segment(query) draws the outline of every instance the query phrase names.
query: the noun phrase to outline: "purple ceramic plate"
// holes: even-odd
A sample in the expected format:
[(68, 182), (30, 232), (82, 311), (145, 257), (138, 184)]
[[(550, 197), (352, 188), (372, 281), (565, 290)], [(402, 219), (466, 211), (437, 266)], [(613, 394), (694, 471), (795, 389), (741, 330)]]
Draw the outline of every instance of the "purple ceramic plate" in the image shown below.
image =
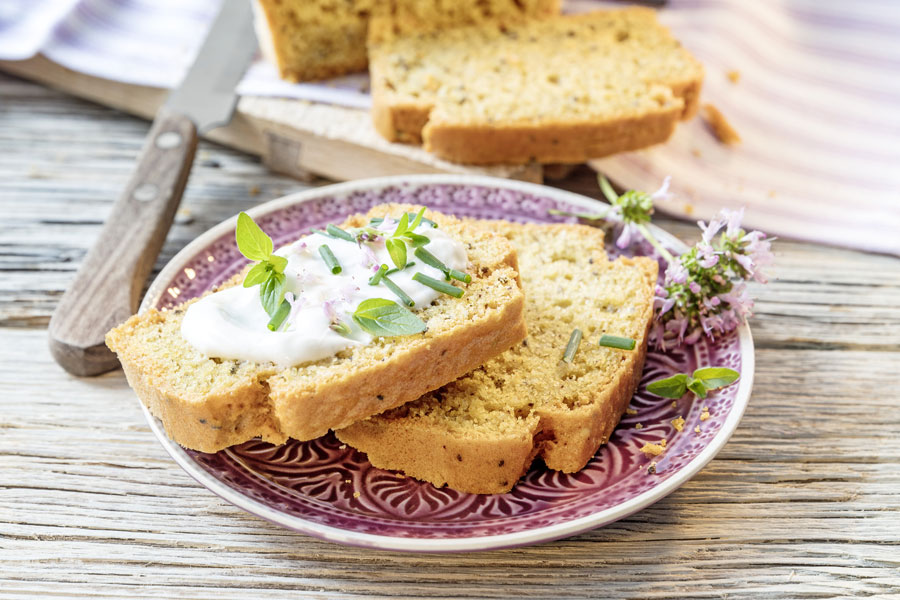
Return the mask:
[[(363, 454), (341, 444), (332, 435), (309, 442), (291, 442), (278, 448), (255, 440), (211, 455), (184, 449), (167, 438), (158, 420), (144, 410), (152, 429), (173, 458), (201, 484), (228, 501), (267, 520), (322, 539), (359, 546), (404, 551), (442, 552), (491, 549), (531, 544), (573, 535), (623, 518), (666, 496), (698, 472), (724, 445), (739, 422), (749, 399), (754, 369), (753, 342), (747, 325), (712, 345), (703, 341), (687, 349), (648, 354), (641, 387), (630, 406), (637, 414), (626, 415), (609, 441), (580, 473), (566, 475), (535, 464), (513, 491), (502, 495), (471, 495), (437, 487), (370, 466)], [(269, 202), (248, 212), (273, 238), (277, 247), (309, 231), (386, 201), (419, 203), (452, 215), (529, 222), (560, 222), (568, 219), (547, 214), (550, 209), (596, 211), (596, 201), (538, 185), (481, 177), (439, 175), (378, 178), (318, 188)], [(234, 244), (235, 217), (206, 232), (178, 254), (153, 282), (140, 309), (173, 307), (229, 278), (246, 263)], [(743, 373), (740, 382), (701, 401), (684, 398), (675, 403), (646, 394), (642, 385), (675, 372), (689, 372), (699, 365), (728, 366)], [(649, 459), (639, 450), (644, 443), (667, 439), (667, 451), (657, 459), (656, 473), (648, 473)], [(681, 415), (686, 422), (678, 432), (671, 421)], [(702, 407), (708, 407), (709, 417), (701, 422)], [(679, 243), (661, 232), (673, 245)]]

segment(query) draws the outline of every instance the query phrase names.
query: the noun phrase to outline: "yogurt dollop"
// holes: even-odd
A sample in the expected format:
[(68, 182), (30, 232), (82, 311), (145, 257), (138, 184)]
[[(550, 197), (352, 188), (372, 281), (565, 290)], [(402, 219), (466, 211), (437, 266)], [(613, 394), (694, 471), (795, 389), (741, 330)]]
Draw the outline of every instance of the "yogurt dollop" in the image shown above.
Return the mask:
[[(353, 322), (351, 315), (362, 301), (373, 297), (399, 301), (383, 284), (369, 285), (368, 281), (380, 264), (393, 265), (383, 240), (358, 243), (315, 233), (279, 249), (274, 253), (287, 258), (285, 295), (292, 305), (292, 311), (278, 332), (267, 328), (270, 318), (261, 305), (258, 286), (247, 288), (239, 285), (210, 295), (189, 306), (182, 321), (181, 332), (185, 340), (200, 352), (210, 357), (274, 363), (282, 367), (292, 366), (325, 358), (353, 345), (371, 343), (372, 337)], [(443, 279), (443, 272), (416, 259), (409, 245), (407, 261), (415, 264), (388, 276), (414, 301), (413, 311), (427, 306), (442, 294), (411, 279), (418, 271), (435, 279)], [(465, 271), (467, 264), (465, 244), (424, 222), (414, 232), (429, 238), (426, 249), (449, 268)], [(342, 267), (341, 274), (332, 274), (319, 253), (319, 247), (326, 243)], [(341, 335), (330, 326), (339, 321), (350, 328), (349, 334)], [(391, 221), (381, 224), (388, 236), (392, 230)]]

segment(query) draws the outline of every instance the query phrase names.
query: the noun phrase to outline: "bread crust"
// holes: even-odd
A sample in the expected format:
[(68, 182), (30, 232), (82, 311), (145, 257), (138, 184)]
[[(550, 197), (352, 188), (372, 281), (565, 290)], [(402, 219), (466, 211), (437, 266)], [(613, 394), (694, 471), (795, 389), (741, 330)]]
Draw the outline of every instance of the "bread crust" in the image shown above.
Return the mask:
[[(450, 381), (525, 338), (524, 297), (520, 287), (515, 250), (503, 237), (472, 229), (456, 219), (433, 212), (426, 215), (468, 243), (484, 245), (480, 255), (486, 262), (472, 264), (472, 281), (462, 299), (438, 299), (438, 308), (426, 307), (433, 318), (467, 313), (457, 303), (480, 310), (476, 318), (460, 322), (441, 323), (421, 334), (392, 339), (384, 348), (392, 353), (378, 361), (362, 364), (335, 357), (288, 369), (242, 361), (216, 361), (196, 352), (179, 335), (184, 310), (193, 300), (170, 311), (151, 310), (133, 317), (106, 335), (107, 344), (118, 356), (130, 385), (155, 417), (160, 418), (168, 435), (182, 446), (209, 453), (258, 437), (276, 444), (290, 438), (306, 440), (321, 436), (329, 430), (400, 405)], [(373, 217), (419, 210), (416, 206), (394, 204), (378, 206), (364, 216), (349, 218), (345, 226), (359, 225)], [(146, 342), (147, 337), (166, 340), (161, 349)], [(238, 284), (244, 276), (240, 273), (222, 287)], [(185, 363), (190, 363), (191, 372), (180, 374)], [(173, 356), (161, 355), (171, 348)], [(195, 380), (204, 385), (192, 386)]]
[[(493, 434), (473, 434), (424, 418), (409, 418), (410, 404), (385, 414), (361, 421), (335, 432), (341, 441), (368, 454), (371, 464), (381, 468), (399, 470), (415, 478), (468, 493), (493, 494), (508, 492), (528, 469), (535, 458), (541, 457), (549, 468), (570, 473), (580, 471), (609, 438), (622, 416), (640, 381), (647, 349), (647, 335), (652, 319), (652, 301), (644, 301), (638, 320), (644, 324), (635, 351), (621, 353), (622, 369), (612, 385), (598, 389), (582, 389), (575, 405), (565, 407), (537, 403), (528, 415), (518, 419), (513, 429)], [(595, 244), (602, 241), (602, 232), (576, 225), (555, 225), (549, 232), (566, 237), (586, 251), (595, 250), (594, 260), (605, 259), (605, 253)], [(643, 281), (645, 299), (652, 299), (657, 277), (658, 264), (649, 258), (619, 258), (623, 265), (638, 270)], [(533, 228), (542, 226), (491, 223), (487, 225), (501, 232), (517, 227)], [(430, 394), (429, 398), (452, 393), (443, 388)], [(540, 387), (533, 392), (540, 397)], [(483, 369), (492, 369), (489, 362)]]
[[(496, 106), (492, 112), (487, 99), (465, 115), (455, 113), (465, 100), (445, 91), (468, 86), (464, 74), (475, 72), (469, 64), (457, 74), (452, 64), (433, 65), (429, 64), (429, 45), (438, 56), (444, 40), (439, 32), (421, 31), (404, 40), (403, 36), (393, 36), (399, 42), (393, 45), (391, 35), (373, 36), (373, 28), (384, 32), (390, 25), (374, 19), (369, 36), (372, 82), (373, 120), (377, 131), (391, 142), (424, 143), (426, 149), (449, 161), (478, 165), (570, 162), (574, 163), (662, 143), (671, 136), (679, 119), (689, 119), (697, 113), (703, 76), (703, 67), (656, 22), (653, 10), (640, 7), (631, 7), (625, 10), (562, 16), (546, 22), (562, 28), (568, 23), (579, 24), (605, 15), (631, 15), (649, 31), (658, 32), (657, 43), (666, 45), (659, 52), (661, 60), (679, 60), (680, 71), (667, 76), (658, 73), (651, 79), (637, 73), (627, 80), (631, 84), (648, 85), (643, 96), (657, 100), (627, 114), (621, 112), (589, 116), (589, 110), (579, 115), (553, 117), (545, 107), (522, 118), (513, 118)], [(520, 30), (510, 27), (522, 39), (537, 36), (530, 26), (542, 21), (531, 21)], [(527, 46), (528, 41), (517, 42), (503, 51), (513, 55)], [(407, 71), (418, 74), (415, 84), (397, 84), (405, 80)], [(475, 37), (475, 32), (493, 30), (488, 26), (462, 30)], [(490, 96), (491, 90), (467, 89), (468, 98), (480, 91)], [(570, 53), (576, 62), (580, 49), (558, 51)], [(531, 77), (546, 76), (537, 68)], [(481, 73), (489, 73), (489, 64), (484, 64)], [(590, 95), (593, 89), (573, 90)], [(485, 56), (477, 55), (479, 60), (490, 60)], [(618, 92), (627, 96), (628, 88)], [(451, 39), (458, 43), (460, 34)]]
[(610, 121), (586, 122), (559, 122), (536, 124), (514, 124), (495, 126), (452, 124), (435, 119), (428, 122), (423, 131), (425, 149), (448, 161), (467, 164), (525, 164), (531, 162), (576, 163), (625, 151), (636, 150), (667, 141), (672, 134), (684, 110), (683, 103), (679, 100), (656, 113)]

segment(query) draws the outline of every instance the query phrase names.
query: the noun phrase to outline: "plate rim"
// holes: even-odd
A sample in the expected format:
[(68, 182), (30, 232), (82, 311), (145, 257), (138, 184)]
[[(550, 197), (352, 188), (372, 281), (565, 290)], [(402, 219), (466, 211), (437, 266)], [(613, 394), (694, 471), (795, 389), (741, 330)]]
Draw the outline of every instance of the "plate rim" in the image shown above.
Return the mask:
[[(437, 553), (492, 550), (529, 545), (576, 535), (627, 517), (660, 500), (686, 483), (708, 464), (726, 444), (738, 426), (749, 402), (755, 371), (755, 350), (749, 324), (745, 321), (738, 329), (742, 371), (734, 402), (722, 427), (696, 457), (660, 484), (618, 505), (569, 521), (522, 531), (495, 535), (452, 538), (417, 538), (357, 532), (313, 522), (281, 512), (240, 493), (211, 475), (192, 459), (182, 447), (168, 438), (159, 421), (135, 395), (151, 429), (167, 452), (183, 470), (207, 489), (233, 505), (277, 525), (324, 540), (341, 544), (382, 550)], [(392, 186), (431, 185), (473, 185), (508, 189), (547, 197), (590, 209), (596, 207), (596, 201), (583, 195), (538, 184), (477, 175), (428, 174), (377, 177), (327, 185), (289, 194), (258, 205), (245, 211), (254, 218), (323, 196), (339, 196), (362, 190), (374, 190)], [(165, 289), (165, 285), (201, 250), (236, 226), (237, 214), (201, 233), (173, 257), (151, 283), (138, 310), (142, 313), (158, 301)], [(657, 226), (652, 226), (655, 232), (676, 247), (685, 247), (680, 240)]]

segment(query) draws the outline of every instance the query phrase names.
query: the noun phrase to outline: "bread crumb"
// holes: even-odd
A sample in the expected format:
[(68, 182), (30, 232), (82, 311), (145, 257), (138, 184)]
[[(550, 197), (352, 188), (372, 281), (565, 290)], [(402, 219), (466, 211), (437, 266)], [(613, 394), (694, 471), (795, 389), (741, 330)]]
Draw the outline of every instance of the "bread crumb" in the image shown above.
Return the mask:
[(713, 133), (720, 142), (727, 145), (733, 145), (741, 142), (741, 138), (737, 132), (718, 109), (711, 104), (704, 104), (703, 109), (704, 117), (711, 128)]
[(339, 446), (339, 450), (345, 450), (347, 448), (346, 444), (343, 444)]
[(639, 412), (636, 409), (628, 408), (624, 412), (628, 415), (635, 415)]
[(768, 195), (769, 198), (775, 198), (776, 196), (776, 191), (774, 190), (769, 190)]
[(726, 73), (727, 77), (731, 83), (736, 84), (740, 81), (741, 73), (737, 70), (731, 70)]
[(654, 460), (649, 465), (647, 469), (647, 473), (650, 474), (655, 474), (657, 471), (657, 464)]
[(700, 429), (699, 425), (694, 428), (694, 432), (697, 434), (699, 434), (701, 433), (701, 429)]
[(694, 207), (692, 204), (686, 203), (685, 203), (683, 207), (683, 209), (686, 215), (689, 216), (693, 215), (694, 211)]
[(258, 186), (254, 185), (249, 188), (249, 194), (254, 197), (259, 195), (260, 193), (260, 189)]
[(642, 429), (643, 427), (644, 426), (640, 423), (638, 423), (635, 425), (635, 429)]
[(678, 416), (677, 418), (671, 421), (671, 423), (675, 429), (680, 432), (684, 429), (685, 420), (682, 416)]
[(702, 153), (700, 149), (696, 148), (692, 148), (691, 153), (694, 157), (698, 158), (702, 158)]
[(344, 479), (345, 483), (349, 484), (353, 481), (350, 479)]
[(702, 413), (700, 416), (700, 420), (703, 421), (705, 421), (709, 419), (710, 417), (710, 415), (707, 411), (706, 413)]
[(664, 453), (666, 448), (666, 441), (664, 438), (659, 444), (649, 443), (644, 444), (641, 448), (641, 452), (648, 456), (658, 456)]
[(676, 408), (677, 408), (677, 401), (672, 401), (671, 406), (673, 409)]
[(360, 497), (360, 491), (359, 493), (358, 491), (353, 493), (353, 497), (356, 498)]

